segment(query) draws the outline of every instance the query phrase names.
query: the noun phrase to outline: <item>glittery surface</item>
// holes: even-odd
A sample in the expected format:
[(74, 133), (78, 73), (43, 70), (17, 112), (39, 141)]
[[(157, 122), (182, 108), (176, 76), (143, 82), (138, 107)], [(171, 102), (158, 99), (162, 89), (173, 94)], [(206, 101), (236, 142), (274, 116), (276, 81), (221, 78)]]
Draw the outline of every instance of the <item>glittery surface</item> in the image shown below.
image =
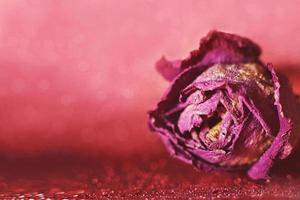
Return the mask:
[[(159, 199), (189, 199), (193, 200), (200, 199), (224, 198), (235, 199), (300, 199), (300, 191), (299, 154), (281, 163), (273, 169), (273, 178), (265, 182), (253, 182), (242, 173), (238, 172), (234, 173), (216, 172), (207, 173), (193, 169), (189, 166), (171, 158), (165, 153), (155, 154), (146, 152), (145, 156), (140, 155), (133, 157), (125, 157), (121, 158), (112, 156), (99, 158), (98, 161), (77, 158), (77, 162), (69, 158), (60, 160), (48, 158), (42, 158), (33, 160), (27, 159), (20, 162), (8, 162), (0, 167), (0, 199), (10, 198), (15, 197), (20, 198), (47, 199), (99, 199), (103, 200), (118, 199), (150, 199), (154, 200)], [(163, 146), (158, 146), (161, 151)]]

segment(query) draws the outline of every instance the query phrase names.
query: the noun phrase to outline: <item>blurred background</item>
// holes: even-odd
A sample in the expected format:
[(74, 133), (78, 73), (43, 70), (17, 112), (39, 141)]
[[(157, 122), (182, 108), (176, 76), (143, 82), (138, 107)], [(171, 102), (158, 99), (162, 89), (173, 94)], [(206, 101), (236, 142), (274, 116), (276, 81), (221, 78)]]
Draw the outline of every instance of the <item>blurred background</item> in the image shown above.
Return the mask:
[(263, 50), (262, 58), (266, 62), (272, 62), (278, 68), (293, 66), (298, 69), (300, 46), (300, 27), (299, 14), (300, 2), (288, 3), (284, 1), (251, 1), (247, 2), (235, 1), (180, 1), (99, 1), (47, 0), (43, 1), (27, 0), (2, 0), (0, 6), (0, 153), (8, 156), (35, 155), (50, 151), (58, 153), (69, 152), (94, 153), (105, 152), (121, 154), (160, 148), (156, 136), (148, 132), (146, 111), (154, 107), (168, 84), (155, 72), (154, 64), (163, 54), (171, 59), (186, 58), (190, 51), (197, 48), (200, 38), (205, 36), (212, 29), (226, 31), (246, 36), (260, 44)]
[(154, 69), (154, 63), (163, 55), (170, 59), (185, 58), (191, 50), (198, 48), (199, 40), (213, 29), (234, 33), (248, 37), (260, 44), (263, 50), (262, 60), (266, 62), (271, 62), (290, 77), (295, 91), (300, 92), (300, 85), (298, 80), (300, 76), (300, 22), (299, 17), (300, 1), (248, 1), (230, 0), (226, 1), (216, 0), (209, 1), (189, 0), (184, 1), (174, 0), (170, 1), (140, 0), (117, 1), (113, 0), (46, 0), (42, 1), (32, 0), (1, 0), (0, 5), (0, 155), (3, 160), (16, 162), (38, 158), (80, 157), (87, 160), (102, 157), (113, 158), (127, 157), (168, 156), (158, 138), (148, 130), (146, 112), (154, 107), (168, 85)]

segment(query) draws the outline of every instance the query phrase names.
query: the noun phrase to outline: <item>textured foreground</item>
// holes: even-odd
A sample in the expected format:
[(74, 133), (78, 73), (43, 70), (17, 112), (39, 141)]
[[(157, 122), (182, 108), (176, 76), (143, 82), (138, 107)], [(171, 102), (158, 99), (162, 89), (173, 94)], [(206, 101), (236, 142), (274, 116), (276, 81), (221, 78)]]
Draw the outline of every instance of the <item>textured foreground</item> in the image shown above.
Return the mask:
[(101, 162), (92, 162), (86, 159), (76, 160), (71, 158), (59, 160), (48, 157), (33, 160), (27, 159), (22, 162), (7, 161), (1, 166), (0, 187), (0, 199), (16, 197), (17, 198), (50, 199), (60, 199), (64, 198), (69, 199), (209, 199), (214, 198), (259, 199), (300, 199), (300, 173), (298, 169), (300, 168), (300, 156), (298, 153), (279, 165), (273, 170), (271, 179), (263, 183), (259, 183), (251, 181), (241, 173), (227, 173), (213, 172), (209, 173), (199, 172), (188, 166), (165, 155), (145, 157), (126, 158), (118, 159), (111, 156), (108, 158), (100, 158)]

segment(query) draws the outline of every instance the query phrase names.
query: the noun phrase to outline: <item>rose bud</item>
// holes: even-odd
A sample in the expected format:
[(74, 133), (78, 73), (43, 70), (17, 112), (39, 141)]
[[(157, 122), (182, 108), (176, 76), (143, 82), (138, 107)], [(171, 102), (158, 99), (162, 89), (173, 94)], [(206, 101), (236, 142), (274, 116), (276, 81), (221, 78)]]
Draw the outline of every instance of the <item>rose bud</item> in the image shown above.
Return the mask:
[(300, 132), (300, 107), (297, 98), (293, 93), (288, 81), (285, 77), (275, 72), (271, 64), (264, 65), (259, 59), (261, 51), (258, 45), (247, 39), (236, 35), (214, 31), (201, 40), (199, 49), (192, 52), (188, 58), (183, 60), (169, 61), (163, 58), (157, 62), (156, 68), (167, 80), (171, 81), (170, 86), (155, 110), (149, 112), (149, 123), (152, 130), (159, 133), (167, 148), (174, 156), (201, 169), (224, 169), (229, 170), (246, 169), (250, 177), (255, 180), (267, 178), (270, 169), (276, 160), (286, 158), (295, 146)]

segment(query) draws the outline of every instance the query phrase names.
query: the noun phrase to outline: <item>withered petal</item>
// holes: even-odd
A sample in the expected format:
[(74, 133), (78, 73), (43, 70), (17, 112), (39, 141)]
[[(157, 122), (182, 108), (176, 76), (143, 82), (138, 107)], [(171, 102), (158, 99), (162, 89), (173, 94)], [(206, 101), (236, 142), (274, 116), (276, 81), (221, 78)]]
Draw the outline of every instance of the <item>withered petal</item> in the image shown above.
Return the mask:
[[(273, 164), (277, 158), (284, 158), (288, 156), (291, 152), (292, 147), (289, 141), (292, 128), (291, 118), (286, 117), (286, 113), (296, 112), (295, 111), (287, 110), (283, 110), (283, 105), (281, 101), (284, 98), (288, 98), (288, 96), (281, 97), (282, 91), (281, 86), (279, 79), (272, 65), (269, 63), (268, 67), (271, 72), (275, 88), (274, 96), (275, 102), (274, 104), (276, 105), (280, 124), (280, 128), (273, 142), (270, 147), (259, 159), (257, 163), (256, 163), (249, 169), (248, 174), (251, 178), (256, 180), (266, 178), (268, 175), (269, 170), (273, 165)], [(296, 98), (294, 96), (288, 95), (292, 98), (287, 101), (290, 101)], [(291, 105), (296, 105), (294, 101)], [(285, 106), (289, 106), (286, 103)]]
[(266, 178), (271, 167), (276, 159), (283, 159), (289, 155), (298, 141), (300, 129), (300, 102), (292, 92), (287, 80), (282, 75), (277, 75), (271, 65), (264, 66), (259, 59), (260, 47), (248, 39), (235, 35), (216, 31), (212, 31), (206, 37), (201, 40), (199, 49), (192, 52), (188, 58), (183, 60), (169, 61), (163, 57), (156, 65), (157, 69), (167, 80), (171, 81), (170, 86), (158, 104), (155, 110), (149, 112), (149, 124), (152, 130), (159, 133), (171, 154), (187, 163), (192, 164), (198, 168), (211, 169), (226, 169), (249, 168), (248, 175), (253, 179), (259, 179)]
[(247, 38), (228, 33), (217, 31), (212, 31), (207, 34), (207, 36), (201, 39), (200, 44), (198, 49), (191, 52), (188, 58), (181, 60), (170, 61), (163, 57), (156, 63), (156, 69), (166, 80), (171, 81), (181, 72), (185, 69), (196, 65), (200, 66), (201, 65), (224, 64), (244, 63), (249, 62), (255, 62), (259, 63), (259, 57), (261, 53), (260, 47)]

